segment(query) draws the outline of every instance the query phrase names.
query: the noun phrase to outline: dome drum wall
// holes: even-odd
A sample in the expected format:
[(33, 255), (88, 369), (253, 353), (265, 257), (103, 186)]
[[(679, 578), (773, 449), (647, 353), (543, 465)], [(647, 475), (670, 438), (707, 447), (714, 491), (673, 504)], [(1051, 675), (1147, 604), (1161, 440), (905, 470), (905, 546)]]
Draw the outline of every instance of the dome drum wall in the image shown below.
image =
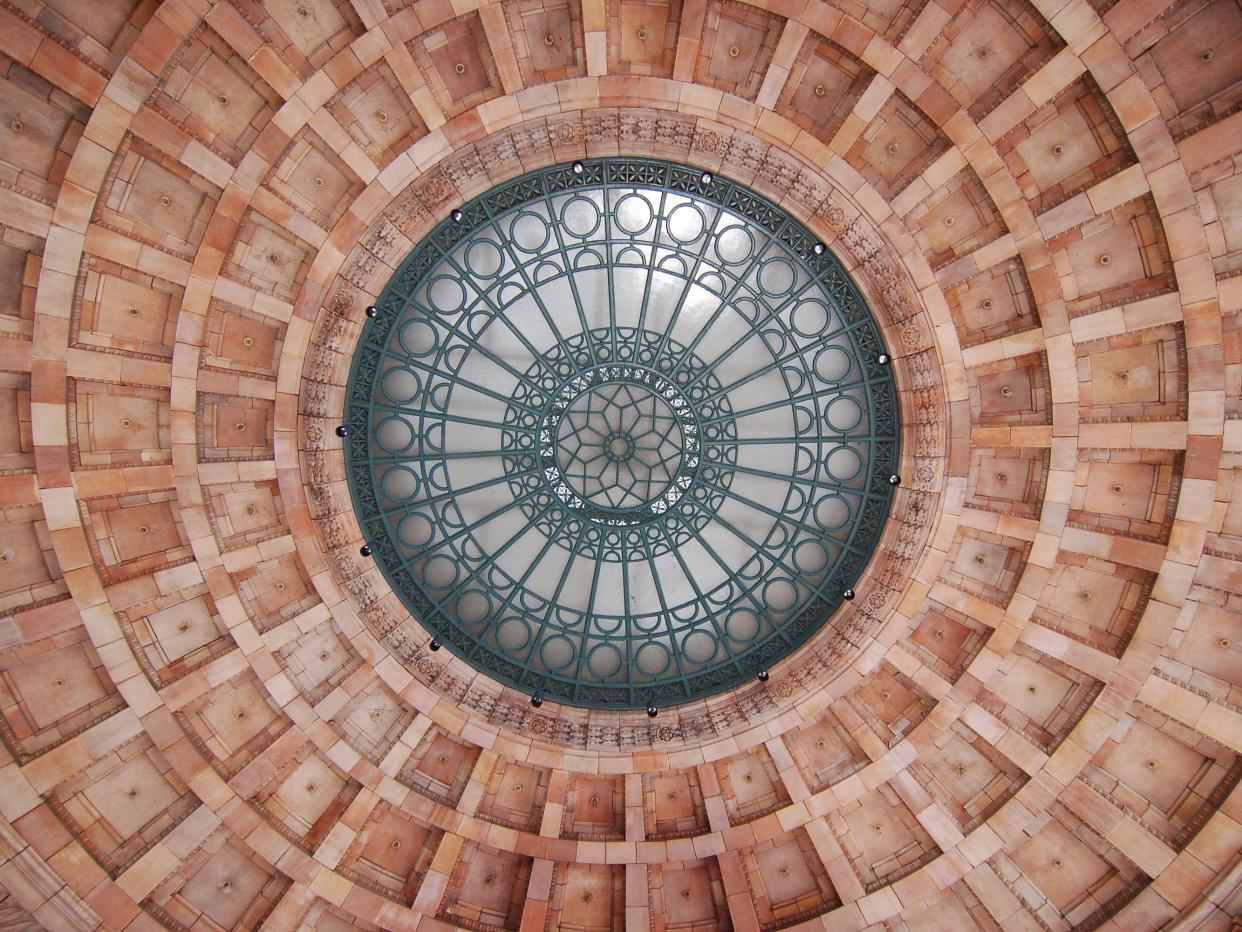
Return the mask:
[(607, 159), (557, 166), (517, 178), (453, 211), (397, 269), (361, 336), (346, 397), (347, 465), (369, 548), (416, 619), (462, 658), (510, 685), (545, 698), (601, 708), (668, 708), (752, 678), (813, 635), (856, 586), (887, 517), (898, 460), (897, 396), (887, 350), (859, 292), (835, 258), (800, 224), (771, 203), (720, 176), (653, 160)]

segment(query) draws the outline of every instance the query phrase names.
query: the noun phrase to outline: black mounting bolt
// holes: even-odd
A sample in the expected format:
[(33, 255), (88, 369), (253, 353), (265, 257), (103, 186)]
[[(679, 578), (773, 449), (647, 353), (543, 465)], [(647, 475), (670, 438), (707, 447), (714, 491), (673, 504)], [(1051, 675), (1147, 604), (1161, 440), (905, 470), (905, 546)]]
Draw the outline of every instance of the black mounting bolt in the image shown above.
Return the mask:
[(372, 553), (372, 549), (369, 544), (365, 544), (360, 547), (359, 552), (362, 557), (369, 557)]
[(347, 437), (349, 433), (349, 428), (345, 425), (339, 425), (335, 430), (336, 435), (341, 438)]
[(855, 591), (851, 588), (846, 588), (842, 593), (842, 597), (847, 601), (853, 601), (856, 595)]
[(757, 675), (758, 680), (761, 682), (767, 682), (770, 677), (769, 671), (765, 670), (761, 670)]
[(531, 698), (530, 702), (533, 707), (538, 708), (542, 706), (544, 701), (541, 693), (535, 693)]
[(366, 317), (373, 319), (379, 317), (379, 309), (374, 305), (368, 305), (365, 310)]
[(440, 650), (441, 646), (441, 642), (437, 639), (433, 638), (430, 642), (429, 646), (430, 650), (434, 652)]
[(646, 711), (649, 718), (654, 718), (658, 716), (659, 712), (657, 708), (653, 706), (649, 706)]

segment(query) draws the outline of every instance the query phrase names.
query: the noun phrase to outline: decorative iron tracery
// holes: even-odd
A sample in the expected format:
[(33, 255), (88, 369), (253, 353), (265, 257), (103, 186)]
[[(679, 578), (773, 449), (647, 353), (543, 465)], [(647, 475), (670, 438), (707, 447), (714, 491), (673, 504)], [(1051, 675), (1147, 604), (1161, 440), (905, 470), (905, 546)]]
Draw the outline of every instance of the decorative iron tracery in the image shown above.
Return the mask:
[(453, 212), (402, 263), (381, 295), (355, 352), (344, 408), (346, 468), (356, 511), (373, 558), (413, 616), (464, 661), (506, 684), (572, 705), (620, 710), (673, 705), (733, 687), (792, 651), (826, 622), (861, 575), (881, 535), (891, 503), (899, 437), (897, 393), (878, 326), (847, 272), (801, 223), (763, 197), (734, 182), (683, 166), (646, 159), (610, 158), (552, 167), (504, 183)]

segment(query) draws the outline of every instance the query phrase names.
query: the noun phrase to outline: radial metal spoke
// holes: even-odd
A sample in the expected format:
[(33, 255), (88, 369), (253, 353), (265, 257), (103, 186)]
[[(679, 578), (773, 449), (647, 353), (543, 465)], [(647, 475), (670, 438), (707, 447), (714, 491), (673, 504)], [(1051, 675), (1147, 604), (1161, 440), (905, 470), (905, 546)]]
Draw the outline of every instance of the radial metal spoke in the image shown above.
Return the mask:
[(728, 489), (706, 479), (702, 479), (704, 486), (719, 492), (725, 496), (743, 504), (747, 507), (752, 508), (785, 525), (803, 533), (818, 536), (823, 535), (823, 529), (806, 523), (761, 503), (735, 495)]
[[(495, 232), (504, 252), (507, 254), (515, 269), (521, 276), (526, 286), (524, 293), (532, 296), (549, 329), (561, 345), (562, 351), (567, 349), (561, 339), (560, 329), (556, 324), (538, 288), (527, 273), (526, 265), (536, 260), (533, 258), (524, 263), (519, 260), (513, 247), (513, 240), (504, 234), (496, 217), (491, 218), (491, 227)], [(519, 328), (514, 327), (505, 319), (508, 329), (526, 344), (525, 337), (519, 333)], [(577, 371), (580, 367), (571, 354), (566, 354), (571, 366)], [(555, 216), (550, 214), (549, 224), (555, 224)], [(536, 352), (536, 358), (540, 355)]]
[[(861, 496), (865, 494), (862, 490), (853, 488), (839, 481), (815, 480), (810, 480), (754, 467), (730, 464), (728, 468), (730, 472), (783, 482), (791, 485), (795, 484), (806, 487), (847, 492)], [(789, 443), (786, 439), (780, 443)]]
[(676, 649), (677, 638), (675, 634), (673, 618), (662, 587), (657, 568), (657, 563), (648, 544), (644, 537), (641, 544), (641, 551), (647, 561), (654, 591), (659, 604), (661, 618), (664, 625), (673, 660), (677, 664), (679, 678), (684, 679), (686, 674), (681, 652)]
[[(795, 361), (800, 362), (808, 377), (814, 373), (814, 364), (808, 367), (803, 359), (807, 354), (833, 348), (843, 348), (836, 345), (822, 342), (815, 345), (805, 346), (782, 357), (774, 357), (771, 362), (759, 369), (747, 374), (741, 378), (719, 390), (715, 396), (709, 396), (708, 400), (733, 391), (766, 374), (784, 367)], [(707, 376), (714, 371), (720, 360), (718, 359), (712, 362), (701, 376)], [(824, 340), (850, 331), (833, 331), (824, 335)], [(851, 384), (863, 385), (872, 383), (873, 379), (864, 379)], [(687, 385), (688, 389), (701, 379), (696, 376), (695, 380)], [(839, 386), (839, 382), (830, 384)]]
[[(558, 606), (557, 601), (568, 582), (570, 574), (577, 561), (578, 555), (581, 551), (587, 528), (583, 525), (576, 536), (571, 550), (551, 598), (547, 599), (548, 607), (539, 629), (541, 633), (547, 632), (553, 615), (556, 611)], [(546, 638), (533, 637), (527, 654), (525, 664), (530, 669), (530, 656), (537, 648), (546, 642)], [(550, 675), (557, 675), (551, 671), (545, 671)]]
[[(644, 289), (636, 331), (641, 333), (645, 330), (651, 294), (652, 285), (657, 271), (656, 258), (658, 251), (657, 247), (653, 244), (650, 260), (647, 264), (647, 273), (644, 285)], [(667, 204), (667, 192), (662, 192), (660, 205), (659, 216), (667, 220), (665, 208)], [(704, 236), (703, 250), (711, 241), (709, 236)], [(654, 238), (658, 241), (658, 235)]]
[[(721, 353), (716, 356), (701, 373), (697, 374), (691, 382), (687, 383), (687, 390), (693, 387), (701, 380), (713, 374), (721, 364), (729, 360), (737, 352), (754, 339), (756, 331), (746, 331)], [(804, 295), (812, 292), (815, 287), (815, 282), (806, 282), (799, 293), (782, 300), (782, 304), (775, 308), (765, 319), (775, 322), (784, 331), (786, 338), (796, 343), (799, 335), (781, 318), (781, 309), (790, 304), (795, 303)], [(783, 358), (773, 358), (772, 367), (779, 367), (786, 358), (796, 358), (806, 351), (805, 347)], [(729, 390), (744, 383), (739, 381), (730, 386)], [(834, 334), (827, 333), (822, 336), (821, 340)]]
[[(589, 332), (590, 328), (581, 295), (579, 291), (576, 276), (572, 274), (573, 264), (564, 241), (564, 235), (561, 224), (555, 221), (556, 215), (553, 202), (548, 201), (553, 210), (554, 223), (549, 224), (557, 240), (558, 252), (564, 264), (566, 278), (569, 284), (575, 303), (575, 310), (583, 333)], [(592, 364), (597, 364), (601, 361), (595, 356), (593, 347), (590, 347)]]
[[(448, 489), (437, 493), (432, 497), (419, 499), (410, 506), (429, 507), (453, 498), (482, 491), (502, 483), (508, 483), (514, 478), (535, 473), (533, 468), (516, 473), (489, 479), (458, 489)], [(402, 509), (392, 509), (383, 513), (387, 516), (396, 513), (410, 513)], [(422, 482), (426, 485), (426, 478)]]
[[(687, 298), (687, 293), (699, 279), (700, 272), (706, 263), (706, 256), (714, 241), (719, 235), (721, 222), (725, 215), (722, 209), (716, 214), (715, 223), (711, 229), (715, 232), (704, 236), (702, 245), (697, 253), (690, 253), (694, 259), (694, 264), (685, 277), (685, 286), (679, 298), (674, 315), (666, 327), (655, 356), (657, 362), (663, 355), (667, 347), (668, 339), (675, 329), (676, 323)], [(723, 271), (717, 267), (712, 266), (718, 274)], [(721, 306), (723, 307), (724, 301), (722, 295)]]
[[(515, 403), (512, 394), (507, 395), (468, 379), (455, 375), (453, 380), (462, 386), (508, 405), (513, 404), (525, 413), (537, 414), (539, 410)], [(398, 360), (403, 366), (416, 368), (432, 376), (443, 378), (442, 370), (404, 354), (396, 354), (386, 350), (384, 354), (385, 358)], [(527, 380), (522, 372), (512, 371), (512, 375), (519, 381)], [(508, 365), (489, 355), (489, 359), (499, 366)], [(531, 384), (532, 388), (537, 387)]]
[[(477, 459), (487, 459), (514, 455), (513, 451), (505, 448), (449, 452), (437, 452), (435, 456), (437, 460), (447, 462)], [(397, 456), (392, 461), (395, 465), (400, 465), (408, 461), (408, 457)]]
[[(747, 288), (746, 282), (750, 275), (770, 250), (776, 249), (777, 238), (773, 235), (764, 243), (763, 247), (750, 257), (743, 272), (731, 272), (727, 273), (735, 279), (733, 286), (726, 295), (722, 295), (719, 305), (708, 320), (700, 329), (688, 346), (688, 351), (693, 353), (711, 331), (725, 311), (730, 309), (732, 302), (743, 288)], [(680, 368), (680, 364), (672, 370), (674, 375)], [(758, 294), (753, 298), (758, 301)]]
[[(415, 320), (435, 320), (437, 325), (458, 338), (464, 346), (473, 347), (487, 357), (490, 362), (499, 366), (520, 381), (527, 381), (530, 388), (538, 388), (534, 383), (528, 381), (528, 376), (495, 355), (479, 348), (475, 336), (462, 333), (459, 328), (447, 322), (446, 318), (435, 313), (433, 308), (421, 307), (411, 298), (410, 306), (418, 309), (421, 316), (409, 318), (402, 322), (402, 326)], [(503, 315), (500, 308), (488, 297), (485, 290), (479, 290), (479, 300), (485, 303), (491, 320), (501, 322), (536, 360), (540, 357), (539, 351), (525, 339), (524, 335), (514, 329)], [(415, 360), (419, 357), (408, 357), (403, 349), (399, 352), (386, 346), (385, 355), (395, 358)], [(469, 275), (446, 254), (443, 259), (457, 275), (464, 277)], [(461, 315), (463, 319), (469, 317), (470, 311), (463, 309)], [(444, 350), (436, 352), (437, 358), (442, 358)], [(441, 374), (441, 370), (432, 368), (433, 373)]]
[(715, 632), (717, 641), (731, 662), (735, 659), (727, 637), (710, 608), (710, 601), (701, 589), (695, 577), (695, 573), (687, 564), (676, 542), (670, 533), (667, 525), (661, 523), (657, 525), (669, 549), (681, 568), (682, 572), (695, 594), (697, 602), (702, 606), (707, 622)]
[(706, 427), (719, 423), (735, 421), (740, 418), (786, 407), (812, 402), (827, 397), (845, 397), (851, 390), (866, 389), (871, 382), (853, 382), (846, 384), (836, 384), (811, 392), (795, 395), (772, 402), (732, 411), (727, 417), (707, 418), (702, 422)]
[(373, 405), (373, 410), (388, 416), (411, 415), (418, 417), (421, 422), (433, 422), (442, 421), (496, 429), (525, 434), (534, 433), (536, 428), (527, 428), (516, 425), (505, 425), (491, 420), (439, 411), (429, 412), (425, 409), (406, 405), (397, 406), (377, 403)]
[[(473, 535), (475, 530), (515, 509), (520, 509), (524, 503), (534, 496), (537, 492), (531, 491), (503, 504), (497, 509), (444, 537), (437, 539), (436, 547), (451, 546), (464, 537)], [(510, 547), (512, 539), (496, 552), (489, 554), (488, 565), (492, 564)], [(463, 562), (468, 558), (457, 550)], [(420, 550), (427, 551), (429, 547), (423, 546)]]

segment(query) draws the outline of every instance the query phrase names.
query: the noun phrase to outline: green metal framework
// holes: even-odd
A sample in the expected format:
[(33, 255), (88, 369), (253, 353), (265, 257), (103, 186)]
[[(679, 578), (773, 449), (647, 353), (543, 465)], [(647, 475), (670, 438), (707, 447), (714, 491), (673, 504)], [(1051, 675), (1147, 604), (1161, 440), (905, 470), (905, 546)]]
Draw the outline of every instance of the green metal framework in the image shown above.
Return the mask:
[(356, 350), (344, 407), (346, 469), (359, 521), (379, 567), (414, 617), (463, 660), (506, 684), (576, 706), (618, 709), (670, 706), (736, 686), (795, 649), (826, 622), (865, 569), (888, 516), (898, 455), (898, 402), (879, 328), (848, 273), (802, 224), (771, 202), (739, 184), (682, 166), (644, 159), (608, 158), (539, 170), (496, 187), (442, 222), (405, 260), (385, 288)]

